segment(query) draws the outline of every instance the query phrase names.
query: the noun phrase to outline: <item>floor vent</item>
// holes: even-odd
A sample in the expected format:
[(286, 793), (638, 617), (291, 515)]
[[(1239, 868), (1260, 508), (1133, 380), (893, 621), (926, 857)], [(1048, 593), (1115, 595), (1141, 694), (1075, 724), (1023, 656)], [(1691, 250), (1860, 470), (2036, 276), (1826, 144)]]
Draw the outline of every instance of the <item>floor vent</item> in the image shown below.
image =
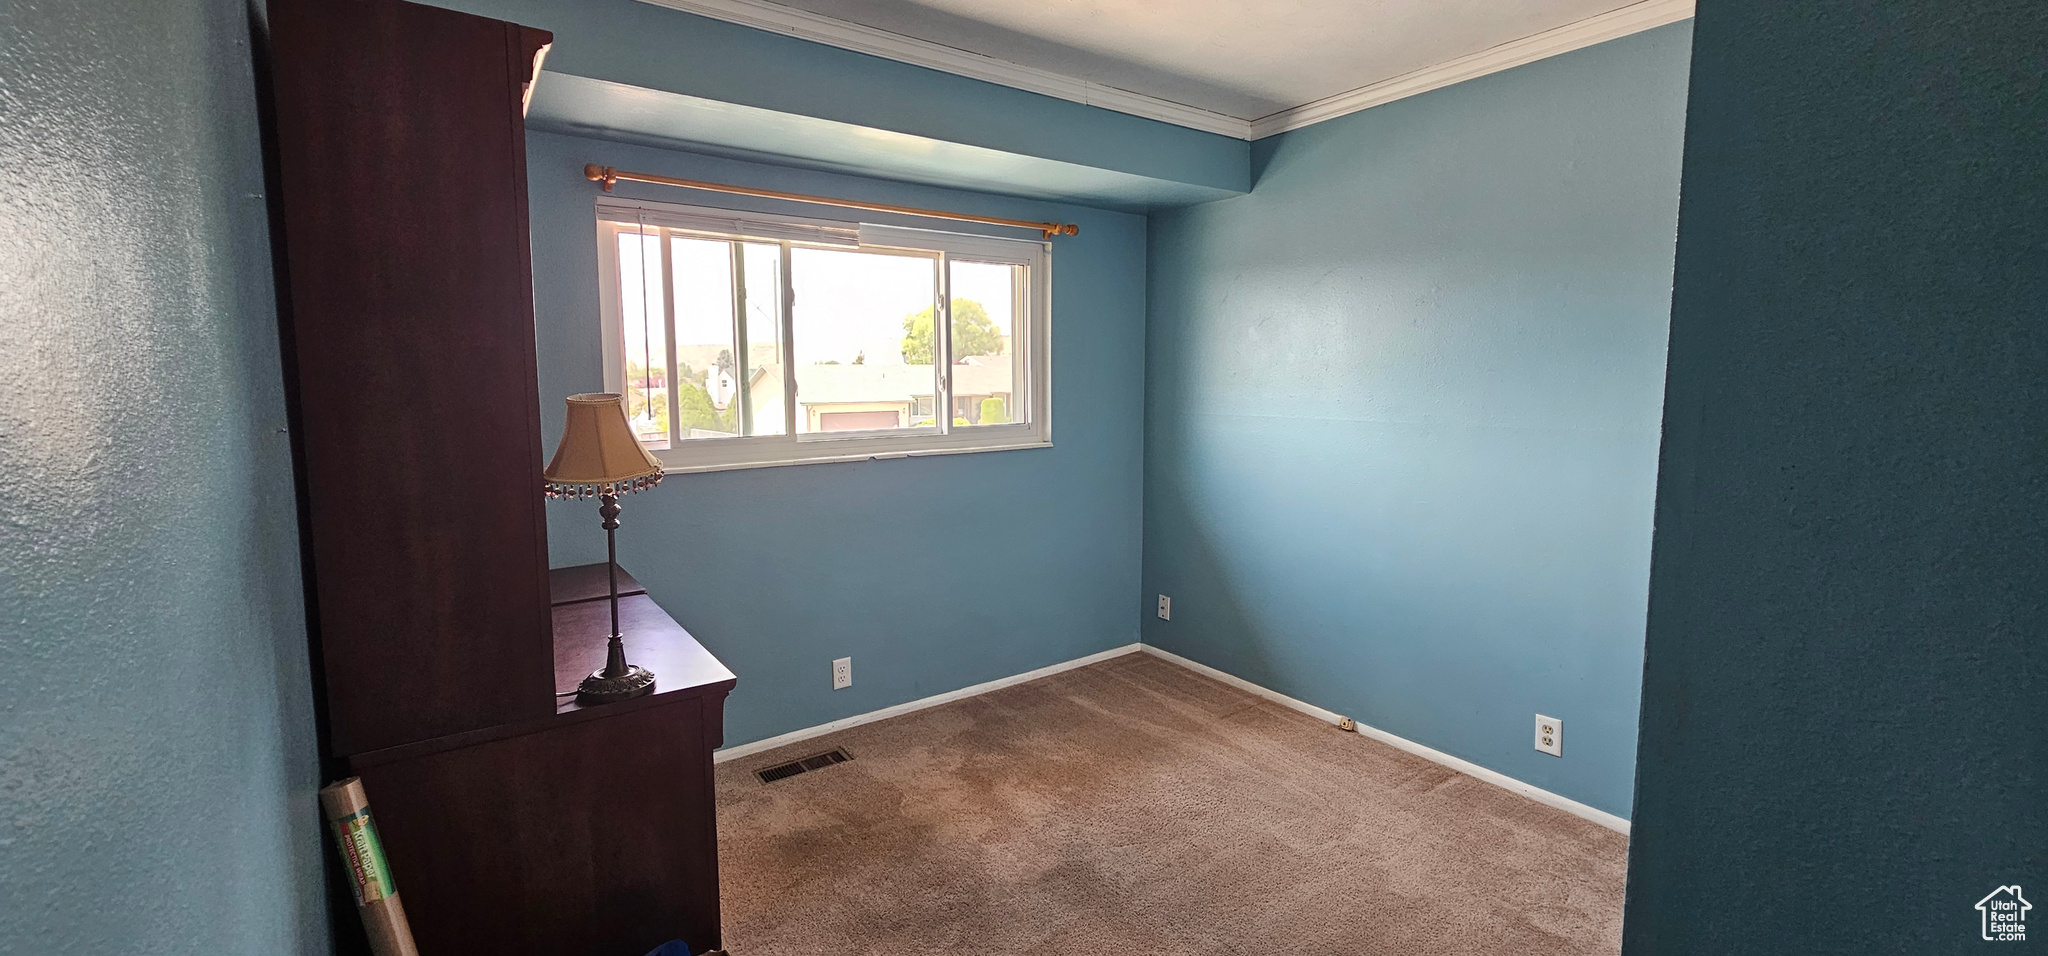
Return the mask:
[(812, 770), (816, 770), (836, 764), (848, 761), (852, 758), (841, 749), (836, 749), (756, 771), (757, 777), (764, 783), (770, 783)]

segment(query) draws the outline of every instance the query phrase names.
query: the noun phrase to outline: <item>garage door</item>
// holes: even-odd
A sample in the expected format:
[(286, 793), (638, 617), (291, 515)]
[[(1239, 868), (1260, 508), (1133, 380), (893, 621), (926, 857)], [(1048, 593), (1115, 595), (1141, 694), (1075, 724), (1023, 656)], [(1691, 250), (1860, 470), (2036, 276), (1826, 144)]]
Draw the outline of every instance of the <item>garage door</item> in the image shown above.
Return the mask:
[(893, 429), (901, 426), (900, 413), (895, 411), (866, 411), (862, 412), (828, 412), (820, 414), (820, 430), (825, 432), (882, 429)]

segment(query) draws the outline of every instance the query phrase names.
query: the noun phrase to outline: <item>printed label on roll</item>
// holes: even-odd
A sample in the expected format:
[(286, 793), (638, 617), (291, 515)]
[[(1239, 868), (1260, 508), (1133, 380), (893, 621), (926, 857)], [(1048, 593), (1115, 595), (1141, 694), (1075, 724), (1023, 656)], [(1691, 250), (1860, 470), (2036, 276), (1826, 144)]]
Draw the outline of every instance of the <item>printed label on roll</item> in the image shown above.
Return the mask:
[(352, 876), (352, 887), (357, 905), (361, 906), (396, 895), (396, 889), (370, 811), (366, 808), (333, 822), (336, 838), (348, 863)]

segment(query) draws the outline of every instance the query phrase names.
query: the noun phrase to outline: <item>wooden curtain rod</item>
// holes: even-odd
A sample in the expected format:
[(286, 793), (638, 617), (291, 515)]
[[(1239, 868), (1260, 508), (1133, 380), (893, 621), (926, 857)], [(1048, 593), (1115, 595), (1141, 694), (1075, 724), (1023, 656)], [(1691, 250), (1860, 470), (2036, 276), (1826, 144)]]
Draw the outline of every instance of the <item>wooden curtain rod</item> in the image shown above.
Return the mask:
[(622, 180), (773, 199), (785, 200), (863, 210), (1039, 230), (1046, 240), (1061, 235), (1078, 235), (1079, 225), (1009, 219), (886, 204), (847, 200), (623, 171), (613, 167), (587, 163), (583, 173), (589, 181), (601, 183), (604, 191), (611, 192), (615, 183)]

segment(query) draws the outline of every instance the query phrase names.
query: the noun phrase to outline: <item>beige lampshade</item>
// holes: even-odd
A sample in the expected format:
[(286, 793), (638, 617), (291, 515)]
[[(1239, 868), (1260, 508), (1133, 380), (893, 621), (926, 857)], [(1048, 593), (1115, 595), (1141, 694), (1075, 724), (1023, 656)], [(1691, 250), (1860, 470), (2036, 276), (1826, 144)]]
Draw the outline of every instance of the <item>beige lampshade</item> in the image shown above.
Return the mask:
[(587, 393), (568, 396), (565, 428), (552, 460), (544, 471), (545, 493), (552, 498), (586, 498), (599, 495), (619, 495), (652, 488), (664, 476), (661, 464), (639, 443), (631, 427), (621, 395), (614, 393)]

